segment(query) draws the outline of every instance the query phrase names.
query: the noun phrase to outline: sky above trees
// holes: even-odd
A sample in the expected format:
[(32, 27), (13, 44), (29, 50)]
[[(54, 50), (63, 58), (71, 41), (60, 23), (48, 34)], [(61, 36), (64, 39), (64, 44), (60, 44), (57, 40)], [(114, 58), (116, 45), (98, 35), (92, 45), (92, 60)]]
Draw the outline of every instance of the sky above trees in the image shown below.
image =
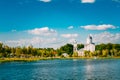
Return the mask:
[(108, 42), (115, 43), (120, 43), (120, 0), (0, 0), (0, 41), (10, 46), (25, 46), (32, 45), (35, 47), (50, 47), (57, 48), (67, 43), (73, 43), (74, 40), (77, 40), (78, 43), (86, 43), (86, 39), (89, 34), (92, 34), (93, 38), (93, 40), (96, 44), (101, 43), (110, 43)]

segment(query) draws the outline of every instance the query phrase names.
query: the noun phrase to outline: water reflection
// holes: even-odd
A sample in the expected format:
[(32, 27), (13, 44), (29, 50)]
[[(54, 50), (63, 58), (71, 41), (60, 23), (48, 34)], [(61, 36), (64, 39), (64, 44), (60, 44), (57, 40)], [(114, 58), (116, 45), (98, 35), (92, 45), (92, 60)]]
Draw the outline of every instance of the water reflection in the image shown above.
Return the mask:
[(88, 80), (91, 79), (89, 80), (93, 79), (93, 75), (95, 75), (93, 73), (94, 67), (91, 63), (91, 60), (87, 60), (85, 66), (86, 64), (85, 69), (85, 76), (86, 80)]
[(92, 71), (93, 65), (90, 64), (91, 61), (87, 60), (86, 63), (86, 73), (91, 73)]

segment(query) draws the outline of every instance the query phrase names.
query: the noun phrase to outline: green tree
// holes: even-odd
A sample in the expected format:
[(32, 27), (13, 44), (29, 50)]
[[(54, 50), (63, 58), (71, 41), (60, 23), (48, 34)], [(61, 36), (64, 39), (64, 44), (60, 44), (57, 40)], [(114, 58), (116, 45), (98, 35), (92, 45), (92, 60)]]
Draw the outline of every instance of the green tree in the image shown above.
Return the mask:
[(107, 48), (106, 50), (102, 50), (102, 55), (103, 57), (107, 57), (109, 52), (108, 52)]
[(89, 57), (89, 55), (90, 51), (85, 51), (87, 50), (84, 51), (85, 57)]
[(2, 52), (3, 48), (3, 43), (0, 43), (0, 54)]
[(78, 50), (85, 47), (84, 46), (83, 44), (82, 44), (77, 44), (77, 46)]
[(117, 51), (118, 53), (117, 49), (113, 49), (114, 55), (115, 56), (117, 56)]
[(94, 51), (92, 55), (93, 56), (98, 56), (98, 55), (97, 51)]
[(20, 57), (22, 53), (22, 49), (19, 47), (17, 48), (16, 49), (15, 55), (18, 57)]
[(60, 50), (62, 53), (66, 53), (70, 55), (68, 56), (72, 56), (73, 52), (73, 45), (71, 44), (67, 44), (63, 46), (60, 48)]
[(74, 52), (72, 56), (74, 57), (78, 57), (78, 53), (76, 52)]
[(114, 50), (112, 48), (110, 51), (111, 56), (114, 56)]

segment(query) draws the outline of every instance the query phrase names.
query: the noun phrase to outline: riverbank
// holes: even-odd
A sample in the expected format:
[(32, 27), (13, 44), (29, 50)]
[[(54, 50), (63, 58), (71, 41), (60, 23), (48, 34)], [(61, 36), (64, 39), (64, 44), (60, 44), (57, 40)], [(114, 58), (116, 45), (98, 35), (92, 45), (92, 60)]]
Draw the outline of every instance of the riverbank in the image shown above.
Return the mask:
[(47, 60), (51, 58), (0, 58), (0, 62), (11, 62), (16, 61), (21, 62), (19, 61), (24, 62), (37, 61), (40, 60)]
[(69, 57), (65, 58), (61, 57), (45, 57), (41, 58), (37, 57), (39, 58), (0, 58), (0, 63), (5, 62), (15, 62), (13, 61), (20, 62), (29, 62), (34, 61), (45, 60), (58, 59), (120, 59), (120, 57)]

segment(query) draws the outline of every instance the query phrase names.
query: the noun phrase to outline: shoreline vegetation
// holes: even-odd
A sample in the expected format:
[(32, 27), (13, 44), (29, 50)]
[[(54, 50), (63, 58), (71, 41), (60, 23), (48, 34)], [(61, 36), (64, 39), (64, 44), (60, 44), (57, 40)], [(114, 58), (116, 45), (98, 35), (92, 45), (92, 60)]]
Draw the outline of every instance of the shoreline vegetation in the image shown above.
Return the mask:
[[(4, 43), (0, 43), (0, 63), (3, 62), (7, 62), (20, 61), (27, 62), (32, 61), (45, 60), (54, 59), (52, 60), (57, 59), (120, 59), (120, 44), (116, 44), (110, 43), (104, 44), (102, 43), (95, 46), (95, 51), (93, 52), (88, 51), (84, 51), (84, 56), (78, 56), (78, 53), (77, 52), (73, 52), (73, 46), (72, 44), (68, 44), (64, 45), (57, 49), (49, 48), (35, 48), (31, 45), (27, 47), (26, 46), (22, 47), (20, 46), (14, 47), (10, 47), (7, 45), (2, 44)], [(78, 49), (79, 50), (85, 46), (83, 44), (79, 44), (77, 45)]]
[(0, 63), (7, 62), (30, 62), (34, 61), (47, 60), (54, 60), (59, 59), (59, 60), (63, 59), (61, 60), (66, 59), (71, 59), (76, 60), (77, 59), (81, 60), (84, 59), (88, 59), (92, 60), (96, 59), (100, 60), (98, 59), (120, 59), (120, 57), (48, 57), (44, 58), (46, 57), (42, 58), (36, 57), (38, 58), (0, 58)]

